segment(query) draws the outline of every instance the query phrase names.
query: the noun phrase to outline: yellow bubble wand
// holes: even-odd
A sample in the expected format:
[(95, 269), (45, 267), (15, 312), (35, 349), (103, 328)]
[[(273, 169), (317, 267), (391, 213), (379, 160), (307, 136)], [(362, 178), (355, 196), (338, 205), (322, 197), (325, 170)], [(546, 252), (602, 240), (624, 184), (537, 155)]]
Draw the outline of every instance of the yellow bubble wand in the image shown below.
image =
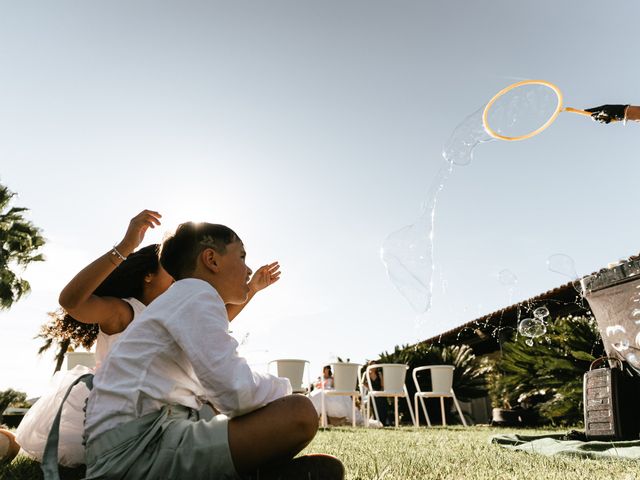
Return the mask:
[[(500, 140), (513, 141), (524, 140), (539, 134), (551, 125), (556, 119), (560, 112), (568, 112), (591, 117), (591, 112), (570, 107), (563, 107), (563, 95), (559, 88), (555, 85), (547, 81), (541, 80), (525, 80), (510, 85), (501, 90), (488, 102), (483, 111), (482, 120), (485, 131), (492, 137)], [(556, 96), (557, 103), (553, 112), (547, 120), (538, 128), (523, 135), (511, 136), (504, 135), (499, 133), (490, 125), (488, 120), (490, 111), (495, 102), (509, 92), (515, 89), (527, 85), (539, 85), (547, 87), (553, 91)]]

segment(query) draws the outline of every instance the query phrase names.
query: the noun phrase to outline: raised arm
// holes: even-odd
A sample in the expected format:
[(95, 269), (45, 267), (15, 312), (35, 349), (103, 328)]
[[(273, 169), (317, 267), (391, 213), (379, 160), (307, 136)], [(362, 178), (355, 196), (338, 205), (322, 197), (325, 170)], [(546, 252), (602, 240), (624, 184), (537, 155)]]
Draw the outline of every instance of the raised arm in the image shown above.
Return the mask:
[(201, 290), (193, 294), (164, 326), (182, 349), (192, 365), (195, 373), (206, 392), (207, 398), (217, 410), (229, 416), (236, 416), (252, 411), (286, 395), (292, 394), (289, 380), (264, 373), (252, 371), (245, 359), (237, 353), (238, 342), (229, 334), (227, 316), (222, 304), (217, 302), (211, 292)]
[(254, 274), (249, 283), (249, 292), (247, 300), (242, 304), (227, 304), (226, 307), (229, 321), (232, 321), (249, 302), (254, 295), (259, 291), (271, 285), (279, 280), (281, 272), (279, 264), (277, 261), (260, 267)]
[(161, 216), (157, 211), (145, 210), (132, 218), (122, 241), (116, 245), (108, 252), (99, 257), (79, 272), (63, 289), (59, 297), (59, 303), (73, 318), (84, 323), (98, 323), (103, 331), (108, 334), (117, 333), (122, 330), (122, 325), (130, 323), (133, 313), (128, 304), (120, 299), (112, 297), (100, 297), (93, 294), (97, 287), (140, 245), (148, 228), (153, 228), (160, 223)]

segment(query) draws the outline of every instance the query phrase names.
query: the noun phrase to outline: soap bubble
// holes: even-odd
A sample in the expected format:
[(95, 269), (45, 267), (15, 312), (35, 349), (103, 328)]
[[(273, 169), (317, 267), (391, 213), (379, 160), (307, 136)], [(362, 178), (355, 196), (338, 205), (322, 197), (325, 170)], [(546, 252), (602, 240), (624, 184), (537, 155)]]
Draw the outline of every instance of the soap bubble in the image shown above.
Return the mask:
[(607, 326), (605, 330), (607, 337), (613, 336), (619, 333), (625, 334), (626, 330), (623, 326), (618, 324), (618, 325)]
[(570, 256), (563, 254), (554, 254), (549, 256), (547, 260), (547, 266), (549, 270), (558, 273), (567, 277), (575, 281), (578, 277), (575, 266), (574, 260)]
[(502, 269), (504, 270), (499, 271), (497, 275), (498, 279), (500, 283), (506, 286), (514, 286), (517, 284), (518, 280), (517, 276), (511, 271), (507, 269)]
[(445, 144), (443, 150), (442, 155), (449, 163), (460, 166), (464, 166), (471, 163), (474, 149), (478, 144), (494, 140), (494, 138), (488, 135), (484, 128), (482, 121), (482, 116), (485, 106), (470, 115), (454, 129), (451, 136)]
[(555, 114), (560, 100), (554, 90), (548, 86), (537, 84), (525, 84), (512, 89), (497, 98), (487, 112), (487, 123), (492, 130), (501, 135), (512, 138), (526, 135), (539, 129)]
[(620, 340), (613, 343), (612, 342), (612, 347), (619, 352), (623, 352), (629, 349), (630, 343), (628, 339), (624, 338)]
[[(484, 106), (464, 119), (453, 131), (443, 148), (442, 154), (447, 163), (447, 169), (441, 170), (429, 191), (425, 205), (419, 218), (414, 224), (406, 226), (390, 234), (383, 243), (381, 250), (381, 258), (385, 266), (389, 277), (397, 289), (417, 312), (424, 313), (430, 308), (432, 300), (433, 280), (434, 221), (437, 198), (454, 166), (463, 166), (471, 163), (474, 149), (478, 144), (495, 140), (486, 131), (482, 121)], [(515, 89), (500, 102), (494, 103), (492, 116), (497, 122), (506, 121), (505, 125), (523, 125), (525, 121), (536, 123), (548, 111), (546, 98), (549, 88), (529, 85), (530, 88)], [(518, 278), (506, 269), (499, 279), (502, 284), (509, 287), (510, 297)]]
[(431, 300), (433, 267), (432, 262), (432, 245), (429, 237), (419, 225), (409, 225), (393, 233), (384, 241), (381, 253), (382, 260), (386, 267), (388, 276), (401, 294), (407, 299), (416, 312), (425, 312), (430, 308)]
[(429, 194), (429, 199), (424, 205), (420, 216), (414, 224), (406, 226), (392, 233), (384, 240), (381, 250), (381, 258), (386, 268), (389, 277), (396, 288), (409, 302), (413, 309), (420, 314), (425, 312), (431, 307), (433, 284), (433, 245), (435, 218), (435, 210), (438, 196), (452, 170), (452, 166), (448, 165), (441, 169), (435, 179)]
[(547, 307), (545, 306), (541, 306), (543, 307), (536, 308), (533, 313), (534, 317), (536, 318), (543, 319), (548, 316), (549, 316), (549, 311)]
[(532, 339), (531, 338), (527, 338), (525, 341), (526, 345), (529, 345), (527, 346), (532, 347), (534, 343)]
[(525, 337), (534, 338), (540, 337), (545, 334), (547, 330), (545, 322), (538, 318), (525, 318), (519, 322), (518, 326), (518, 330), (519, 334)]
[(640, 357), (635, 352), (631, 351), (630, 351), (625, 354), (625, 358), (630, 365), (637, 371), (640, 372)]

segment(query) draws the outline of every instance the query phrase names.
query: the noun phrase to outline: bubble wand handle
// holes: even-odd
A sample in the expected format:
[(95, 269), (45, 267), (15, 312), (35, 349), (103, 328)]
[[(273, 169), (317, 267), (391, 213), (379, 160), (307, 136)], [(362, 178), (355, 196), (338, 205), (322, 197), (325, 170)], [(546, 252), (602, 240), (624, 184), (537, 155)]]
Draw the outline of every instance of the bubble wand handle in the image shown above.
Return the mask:
[(577, 109), (570, 107), (564, 107), (561, 111), (568, 112), (591, 117), (592, 113), (585, 110)]

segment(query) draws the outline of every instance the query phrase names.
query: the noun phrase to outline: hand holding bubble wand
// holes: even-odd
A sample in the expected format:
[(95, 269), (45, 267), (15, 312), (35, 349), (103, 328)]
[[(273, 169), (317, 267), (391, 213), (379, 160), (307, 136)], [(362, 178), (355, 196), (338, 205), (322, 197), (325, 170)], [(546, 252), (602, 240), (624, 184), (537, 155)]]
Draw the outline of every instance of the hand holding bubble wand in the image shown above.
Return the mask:
[[(525, 80), (509, 85), (497, 93), (486, 105), (482, 114), (482, 121), (485, 132), (492, 138), (509, 141), (525, 140), (537, 135), (548, 128), (556, 119), (561, 112), (567, 112), (590, 117), (592, 120), (607, 124), (614, 122), (632, 120), (636, 121), (640, 120), (640, 107), (627, 104), (608, 104), (582, 110), (563, 106), (563, 94), (556, 85), (544, 80)], [(539, 106), (546, 103), (544, 107)]]

